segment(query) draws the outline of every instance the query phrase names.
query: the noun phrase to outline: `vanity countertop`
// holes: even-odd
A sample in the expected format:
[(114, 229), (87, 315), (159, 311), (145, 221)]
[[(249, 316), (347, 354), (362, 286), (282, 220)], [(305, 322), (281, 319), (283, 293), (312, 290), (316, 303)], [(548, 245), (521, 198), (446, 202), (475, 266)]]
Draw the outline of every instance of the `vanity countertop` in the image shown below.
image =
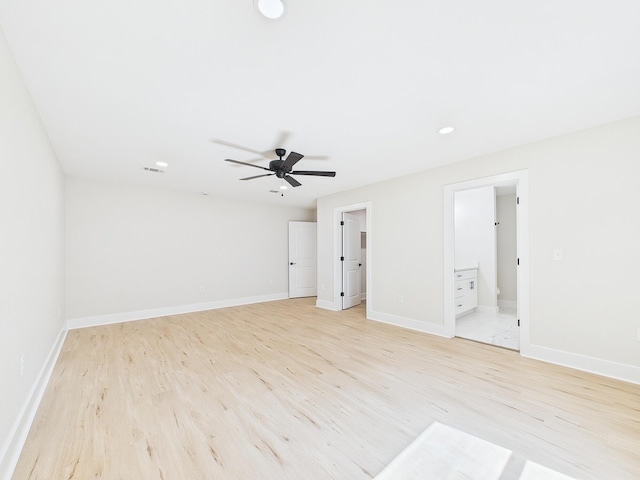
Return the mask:
[(471, 265), (459, 267), (454, 268), (454, 272), (456, 272), (470, 270), (476, 269), (477, 271), (478, 267), (477, 264), (475, 265)]

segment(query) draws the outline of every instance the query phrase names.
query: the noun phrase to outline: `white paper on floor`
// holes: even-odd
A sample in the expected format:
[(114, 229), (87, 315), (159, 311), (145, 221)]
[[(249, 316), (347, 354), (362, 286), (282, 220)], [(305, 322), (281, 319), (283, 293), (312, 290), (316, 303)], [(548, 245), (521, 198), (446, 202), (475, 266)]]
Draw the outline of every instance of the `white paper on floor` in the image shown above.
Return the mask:
[(574, 480), (573, 478), (548, 468), (531, 461), (526, 461), (519, 480)]
[(381, 472), (376, 476), (374, 480), (432, 480), (445, 479), (449, 480), (460, 479), (495, 480), (499, 479), (511, 455), (512, 451), (440, 423), (434, 422), (414, 441), (404, 450)]

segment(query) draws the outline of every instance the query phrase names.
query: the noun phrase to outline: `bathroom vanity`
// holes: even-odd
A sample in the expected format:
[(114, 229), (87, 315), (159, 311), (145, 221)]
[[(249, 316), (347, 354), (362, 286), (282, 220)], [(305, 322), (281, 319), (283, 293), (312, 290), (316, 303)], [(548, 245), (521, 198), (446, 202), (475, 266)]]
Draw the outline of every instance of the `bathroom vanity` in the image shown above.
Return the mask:
[(477, 305), (477, 267), (464, 267), (454, 269), (454, 279), (455, 283), (454, 290), (455, 295), (454, 304), (454, 310), (456, 316), (471, 312)]

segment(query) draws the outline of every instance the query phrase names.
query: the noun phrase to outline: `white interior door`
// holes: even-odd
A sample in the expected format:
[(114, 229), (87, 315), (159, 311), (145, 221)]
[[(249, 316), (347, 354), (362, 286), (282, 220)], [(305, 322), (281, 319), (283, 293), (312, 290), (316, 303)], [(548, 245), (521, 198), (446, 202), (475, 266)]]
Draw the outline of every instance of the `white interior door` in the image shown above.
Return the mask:
[(317, 226), (315, 222), (303, 222), (289, 221), (289, 298), (308, 297), (317, 295), (317, 274), (316, 270), (317, 262), (316, 246), (317, 238)]
[(350, 308), (361, 303), (360, 267), (361, 265), (361, 238), (359, 216), (344, 212), (342, 220), (342, 266), (343, 270), (342, 309)]

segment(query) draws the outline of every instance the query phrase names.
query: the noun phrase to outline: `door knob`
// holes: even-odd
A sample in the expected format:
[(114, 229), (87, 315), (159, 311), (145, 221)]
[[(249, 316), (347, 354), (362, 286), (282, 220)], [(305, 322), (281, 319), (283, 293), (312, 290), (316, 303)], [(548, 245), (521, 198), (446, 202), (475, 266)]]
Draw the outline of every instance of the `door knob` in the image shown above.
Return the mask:
[(290, 262), (290, 265), (295, 265), (295, 262)]

